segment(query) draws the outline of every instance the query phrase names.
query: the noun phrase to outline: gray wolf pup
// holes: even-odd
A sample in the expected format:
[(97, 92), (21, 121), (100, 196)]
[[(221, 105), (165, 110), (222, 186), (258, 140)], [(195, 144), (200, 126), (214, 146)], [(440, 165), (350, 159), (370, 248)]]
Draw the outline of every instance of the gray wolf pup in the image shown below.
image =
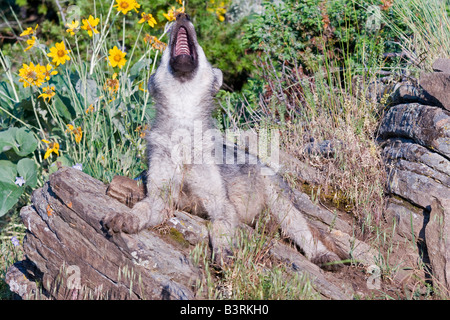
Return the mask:
[[(222, 85), (222, 72), (210, 65), (203, 50), (198, 43), (194, 27), (187, 14), (179, 14), (172, 28), (169, 44), (163, 55), (159, 66), (149, 81), (149, 90), (154, 100), (157, 112), (154, 122), (148, 135), (148, 154), (149, 168), (147, 174), (147, 197), (136, 204), (130, 214), (120, 214), (105, 217), (105, 226), (112, 232), (136, 233), (143, 229), (161, 224), (165, 221), (174, 207), (200, 215), (211, 219), (210, 242), (216, 262), (220, 264), (225, 263), (231, 259), (231, 249), (236, 228), (241, 221), (250, 225), (265, 208), (269, 208), (272, 215), (284, 233), (298, 245), (308, 259), (321, 266), (326, 266), (329, 262), (342, 260), (343, 255), (326, 234), (309, 224), (292, 200), (292, 194), (283, 179), (259, 161), (241, 164), (228, 160), (241, 156), (254, 157), (243, 151), (227, 147), (214, 131), (214, 122), (211, 114), (214, 108), (213, 98)], [(200, 143), (192, 143), (199, 131), (204, 136)], [(268, 172), (272, 174), (261, 174), (263, 169)], [(213, 158), (204, 157), (214, 154)], [(204, 137), (209, 132), (209, 138)]]

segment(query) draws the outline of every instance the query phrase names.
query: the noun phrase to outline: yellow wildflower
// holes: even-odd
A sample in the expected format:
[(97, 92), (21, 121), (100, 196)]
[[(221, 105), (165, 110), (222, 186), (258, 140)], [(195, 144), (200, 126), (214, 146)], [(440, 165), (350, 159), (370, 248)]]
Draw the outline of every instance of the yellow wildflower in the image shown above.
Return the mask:
[(175, 10), (175, 8), (173, 5), (166, 15), (166, 13), (163, 13), (163, 15), (168, 21), (172, 21), (176, 20), (176, 16), (180, 13), (184, 13), (185, 12), (185, 8), (183, 7), (181, 7)]
[(95, 18), (91, 15), (87, 18), (89, 19), (82, 19), (83, 26), (80, 28), (87, 31), (90, 37), (92, 37), (94, 32), (95, 33), (98, 34), (99, 32), (96, 28), (99, 22), (99, 18)]
[(145, 42), (150, 44), (155, 50), (164, 51), (167, 46), (167, 44), (163, 42), (160, 41), (157, 37), (146, 34), (144, 38), (144, 40)]
[(52, 70), (52, 66), (50, 64), (46, 64), (48, 65), (45, 67), (44, 77), (46, 81), (49, 81), (51, 76), (54, 75), (58, 74), (59, 73), (55, 70), (51, 71)]
[(147, 90), (143, 88), (143, 82), (140, 82), (138, 86), (138, 88), (140, 91), (147, 92)]
[(118, 91), (119, 87), (119, 80), (115, 78), (117, 78), (117, 73), (114, 73), (112, 79), (107, 79), (106, 83), (104, 87), (104, 89), (108, 89), (110, 93), (115, 93)]
[(134, 9), (137, 13), (138, 12), (137, 8), (140, 8), (140, 5), (135, 1), (137, 0), (116, 0), (116, 5), (113, 6), (117, 8), (117, 11), (124, 13), (122, 14), (126, 14), (130, 11)]
[(142, 12), (141, 17), (142, 17), (138, 22), (138, 23), (142, 23), (146, 21), (149, 23), (147, 24), (153, 28), (156, 24), (157, 23), (152, 14), (147, 14), (144, 12)]
[(63, 41), (59, 43), (56, 43), (54, 47), (50, 48), (50, 52), (46, 55), (54, 59), (51, 61), (58, 66), (60, 64), (65, 64), (65, 62), (70, 60), (70, 58), (67, 54), (71, 51), (70, 50), (66, 50), (65, 46)]
[(142, 127), (141, 125), (139, 126), (135, 129), (135, 132), (138, 132), (140, 137), (140, 138), (144, 138), (146, 135), (146, 131), (148, 131), (148, 125), (144, 125), (144, 127)]
[(22, 82), (25, 88), (29, 86), (35, 86), (40, 87), (45, 80), (45, 74), (44, 76), (45, 68), (46, 67), (39, 65), (41, 64), (34, 65), (31, 61), (29, 65), (23, 63), (23, 67), (19, 70), (19, 75), (20, 77), (19, 82)]
[(75, 128), (74, 127), (72, 124), (67, 124), (68, 130), (67, 128), (66, 132), (68, 131), (72, 134), (74, 135), (75, 141), (76, 143), (80, 143), (81, 139), (82, 139), (83, 133), (81, 127)]
[(74, 29), (75, 30), (77, 30), (79, 26), (79, 21), (77, 20), (76, 22), (75, 20), (70, 23), (67, 23), (66, 26), (68, 29), (66, 29), (66, 32), (70, 34), (72, 37), (75, 33)]
[(34, 36), (32, 36), (32, 38), (27, 40), (26, 43), (27, 41), (28, 47), (23, 51), (27, 51), (33, 47), (36, 41), (36, 37)]
[(87, 115), (89, 112), (94, 112), (94, 108), (92, 103), (91, 105), (88, 105), (90, 106), (86, 109), (85, 113), (86, 112)]
[(26, 36), (32, 34), (34, 34), (38, 26), (38, 24), (37, 24), (34, 29), (33, 31), (33, 28), (29, 27), (18, 36)]
[[(207, 10), (210, 12), (215, 12), (216, 16), (218, 17), (219, 21), (223, 22), (225, 19), (226, 10), (225, 6), (225, 2), (222, 1), (217, 7), (213, 8), (208, 8)], [(215, 5), (215, 1), (214, 0), (210, 0), (210, 4)]]
[(55, 86), (51, 85), (53, 86), (49, 86), (42, 88), (42, 92), (38, 97), (38, 98), (41, 97), (45, 100), (46, 99), (48, 99), (48, 103), (52, 97), (55, 96)]
[(111, 66), (114, 67), (119, 66), (119, 68), (122, 68), (125, 64), (127, 60), (125, 58), (126, 52), (123, 52), (115, 46), (114, 47), (114, 48), (109, 50), (109, 56), (108, 58)]
[(43, 139), (42, 141), (47, 144), (48, 144), (46, 152), (44, 156), (44, 160), (48, 158), (51, 154), (52, 153), (54, 153), (59, 156), (59, 143), (55, 142), (57, 141), (51, 143), (50, 141)]

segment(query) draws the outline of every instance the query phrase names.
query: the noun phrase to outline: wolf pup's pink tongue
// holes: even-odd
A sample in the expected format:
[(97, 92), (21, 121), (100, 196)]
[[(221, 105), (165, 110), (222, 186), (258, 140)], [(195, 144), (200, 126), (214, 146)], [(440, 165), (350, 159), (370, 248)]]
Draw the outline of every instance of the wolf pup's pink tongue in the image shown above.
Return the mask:
[(180, 28), (177, 35), (177, 41), (175, 51), (175, 56), (182, 55), (190, 55), (190, 51), (188, 42), (187, 33), (186, 29), (184, 27), (180, 27)]

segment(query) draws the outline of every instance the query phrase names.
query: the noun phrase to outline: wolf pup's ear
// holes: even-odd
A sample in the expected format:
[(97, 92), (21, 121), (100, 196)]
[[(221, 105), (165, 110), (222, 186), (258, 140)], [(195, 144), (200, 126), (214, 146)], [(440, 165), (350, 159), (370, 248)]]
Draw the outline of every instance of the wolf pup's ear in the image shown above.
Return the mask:
[(217, 68), (213, 68), (214, 79), (213, 88), (214, 91), (213, 94), (216, 94), (220, 89), (223, 83), (223, 75), (221, 70)]

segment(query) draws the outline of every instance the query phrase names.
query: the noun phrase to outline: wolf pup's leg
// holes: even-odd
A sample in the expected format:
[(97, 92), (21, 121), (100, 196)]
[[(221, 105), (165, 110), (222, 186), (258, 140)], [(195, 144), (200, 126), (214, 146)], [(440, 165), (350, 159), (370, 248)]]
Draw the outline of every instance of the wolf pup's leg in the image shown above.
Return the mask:
[[(167, 218), (172, 206), (178, 199), (180, 192), (181, 183), (179, 174), (176, 174), (175, 166), (170, 165), (168, 161), (164, 163), (164, 168), (160, 165), (152, 165), (148, 171), (147, 184), (147, 197), (135, 204), (135, 205), (128, 214), (117, 214), (105, 217), (105, 226), (109, 229), (115, 232), (136, 233), (144, 229), (161, 224)], [(162, 177), (171, 177), (165, 179)]]
[(344, 253), (339, 250), (331, 239), (315, 227), (308, 223), (302, 212), (298, 210), (286, 194), (282, 191), (274, 184), (270, 184), (268, 188), (268, 204), (274, 216), (280, 225), (283, 232), (299, 246), (309, 260), (327, 270), (335, 270), (343, 265), (338, 261), (342, 260), (340, 256), (344, 256)]
[(202, 165), (197, 167), (194, 167), (187, 178), (190, 190), (200, 199), (211, 220), (211, 228), (209, 232), (209, 239), (214, 255), (214, 261), (220, 265), (227, 263), (232, 255), (231, 250), (236, 228), (239, 222), (235, 207), (230, 201), (227, 194), (226, 188), (218, 167), (214, 165)]

